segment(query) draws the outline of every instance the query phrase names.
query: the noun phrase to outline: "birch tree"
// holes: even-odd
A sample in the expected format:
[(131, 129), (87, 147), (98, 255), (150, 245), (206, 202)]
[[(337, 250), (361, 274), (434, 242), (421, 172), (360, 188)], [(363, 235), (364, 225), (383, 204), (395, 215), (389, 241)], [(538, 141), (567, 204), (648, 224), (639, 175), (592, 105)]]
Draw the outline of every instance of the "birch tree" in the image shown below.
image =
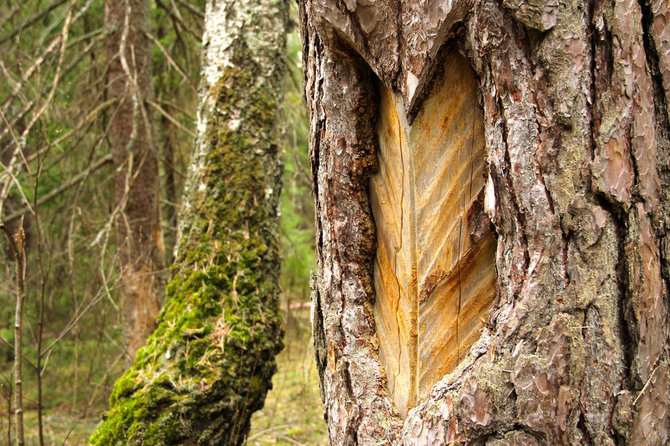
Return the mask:
[(156, 445), (185, 444), (242, 445), (248, 433), (251, 414), (262, 407), (276, 367), (274, 358), (282, 346), (278, 297), (279, 259), (277, 233), (281, 173), (278, 122), (285, 68), (285, 50), (288, 21), (288, 3), (276, 0), (220, 1), (209, 0), (206, 7), (197, 137), (180, 222), (175, 261), (158, 327), (138, 354), (134, 364), (117, 382), (110, 399), (110, 410), (90, 440), (93, 445), (129, 444)]

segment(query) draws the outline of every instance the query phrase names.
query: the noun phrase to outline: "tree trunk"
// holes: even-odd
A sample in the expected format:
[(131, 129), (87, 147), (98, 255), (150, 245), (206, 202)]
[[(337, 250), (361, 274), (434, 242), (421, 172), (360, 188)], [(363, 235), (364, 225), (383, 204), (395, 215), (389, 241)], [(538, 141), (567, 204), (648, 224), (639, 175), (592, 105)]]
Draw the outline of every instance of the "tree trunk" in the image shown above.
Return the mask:
[(138, 354), (134, 365), (116, 383), (110, 401), (111, 409), (89, 443), (99, 445), (124, 444), (161, 445), (188, 444), (237, 445), (243, 443), (248, 432), (252, 413), (262, 407), (276, 367), (274, 356), (282, 349), (279, 304), (278, 210), (281, 181), (278, 121), (286, 63), (285, 56), (288, 5), (285, 1), (266, 0), (208, 1), (206, 8), (198, 131), (180, 222), (176, 257), (164, 307), (159, 317), (159, 326)]
[(144, 32), (149, 30), (150, 4), (149, 0), (105, 0), (105, 22), (111, 32), (107, 38), (108, 70), (108, 96), (118, 101), (111, 114), (109, 132), (114, 169), (116, 228), (121, 279), (122, 311), (124, 335), (128, 362), (133, 360), (136, 353), (156, 327), (156, 318), (159, 312), (164, 289), (163, 269), (164, 255), (159, 197), (158, 156), (154, 141), (153, 117), (147, 102), (153, 95), (151, 60), (151, 42)]
[(164, 239), (167, 246), (166, 257), (167, 262), (171, 264), (173, 260), (172, 255), (176, 241), (176, 229), (178, 221), (178, 212), (177, 206), (178, 198), (175, 177), (175, 149), (177, 145), (177, 139), (175, 134), (175, 127), (167, 118), (163, 116), (160, 121), (165, 134), (161, 141), (163, 145), (163, 169), (165, 177), (165, 195), (167, 204), (164, 208), (165, 212), (165, 219), (169, 228)]
[[(669, 114), (670, 62), (667, 3), (654, 0), (577, 1), (557, 2), (546, 0), (374, 2), (306, 0), (301, 7), (307, 102), (311, 123), (311, 153), (316, 209), (318, 271), (313, 282), (314, 338), (331, 444), (484, 444), (489, 445), (536, 444), (661, 445), (669, 442), (670, 417), (668, 348), (670, 265), (670, 165)], [(487, 274), (495, 266), (495, 281)]]

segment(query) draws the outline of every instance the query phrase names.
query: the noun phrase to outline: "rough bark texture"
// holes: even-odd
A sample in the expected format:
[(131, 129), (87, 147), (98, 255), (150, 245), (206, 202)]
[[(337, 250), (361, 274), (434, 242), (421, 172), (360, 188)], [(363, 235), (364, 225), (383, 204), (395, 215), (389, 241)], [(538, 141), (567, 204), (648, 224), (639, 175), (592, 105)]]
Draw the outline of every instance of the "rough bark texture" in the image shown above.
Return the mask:
[(159, 326), (138, 354), (134, 365), (116, 383), (110, 401), (111, 408), (89, 443), (99, 445), (242, 444), (247, 436), (251, 414), (262, 407), (276, 367), (274, 356), (282, 348), (278, 294), (279, 265), (278, 244), (278, 212), (281, 172), (279, 153), (278, 113), (285, 70), (285, 46), (288, 4), (284, 0), (212, 1), (207, 2), (206, 12), (198, 135), (180, 221), (178, 245), (165, 305), (159, 317)]
[[(338, 445), (369, 444), (537, 444), (660, 445), (669, 442), (668, 289), (670, 282), (670, 199), (668, 102), (670, 63), (667, 2), (646, 0), (580, 1), (523, 0), (481, 1), (305, 0), (301, 11), (317, 224), (318, 273), (313, 287), (315, 343), (331, 443)], [(373, 308), (375, 297), (372, 275), (376, 238), (368, 194), (369, 177), (377, 168), (375, 123), (381, 85), (403, 98), (410, 121), (421, 107), (443, 58), (444, 45), (456, 45), (476, 73), (484, 115), (487, 164), (486, 207), (497, 232), (497, 296), (480, 337), (454, 371), (445, 376), (403, 420), (391, 402), (379, 356)]]
[(114, 169), (116, 227), (119, 261), (121, 273), (122, 318), (128, 362), (132, 361), (136, 353), (156, 327), (156, 318), (159, 313), (165, 285), (163, 277), (164, 257), (159, 200), (158, 153), (154, 141), (153, 117), (147, 102), (153, 95), (151, 60), (151, 42), (145, 34), (150, 24), (150, 2), (146, 0), (105, 0), (105, 21), (110, 33), (107, 39), (108, 69), (108, 96), (118, 101), (110, 116), (109, 133)]

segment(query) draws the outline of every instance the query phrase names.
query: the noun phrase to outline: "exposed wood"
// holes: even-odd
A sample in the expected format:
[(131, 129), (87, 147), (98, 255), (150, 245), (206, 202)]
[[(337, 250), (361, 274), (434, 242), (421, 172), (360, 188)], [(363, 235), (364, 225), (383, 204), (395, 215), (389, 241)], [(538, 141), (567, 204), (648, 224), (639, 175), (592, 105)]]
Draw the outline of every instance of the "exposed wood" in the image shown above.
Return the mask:
[[(446, 55), (430, 93), (412, 123), (408, 123), (402, 98), (395, 96), (383, 87), (377, 129), (379, 141), (378, 159), (379, 171), (370, 178), (371, 205), (376, 225), (378, 244), (374, 267), (375, 288), (377, 296), (374, 306), (380, 358), (386, 369), (389, 390), (400, 412), (404, 414), (444, 376), (454, 368), (478, 336), (495, 294), (495, 240), (484, 215), (483, 198), (485, 159), (483, 133), (483, 115), (478, 102), (477, 83), (467, 61), (452, 50)], [(484, 234), (480, 232), (479, 222), (484, 222)]]

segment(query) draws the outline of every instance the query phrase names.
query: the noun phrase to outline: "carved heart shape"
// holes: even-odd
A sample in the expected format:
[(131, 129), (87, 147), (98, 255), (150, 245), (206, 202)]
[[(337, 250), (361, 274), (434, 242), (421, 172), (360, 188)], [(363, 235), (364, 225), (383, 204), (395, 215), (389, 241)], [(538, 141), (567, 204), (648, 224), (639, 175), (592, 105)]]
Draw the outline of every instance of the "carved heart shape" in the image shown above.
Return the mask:
[(447, 56), (442, 71), (437, 73), (429, 94), (413, 122), (409, 126), (401, 96), (382, 87), (381, 102), (377, 127), (379, 171), (370, 179), (370, 198), (377, 229), (378, 245), (374, 268), (376, 299), (374, 310), (379, 346), (380, 359), (385, 366), (389, 391), (399, 412), (404, 415), (446, 374), (455, 368), (478, 337), (495, 295), (495, 261), (496, 239), (483, 209), (485, 154), (483, 115), (477, 99), (477, 81), (466, 60), (454, 51)]

